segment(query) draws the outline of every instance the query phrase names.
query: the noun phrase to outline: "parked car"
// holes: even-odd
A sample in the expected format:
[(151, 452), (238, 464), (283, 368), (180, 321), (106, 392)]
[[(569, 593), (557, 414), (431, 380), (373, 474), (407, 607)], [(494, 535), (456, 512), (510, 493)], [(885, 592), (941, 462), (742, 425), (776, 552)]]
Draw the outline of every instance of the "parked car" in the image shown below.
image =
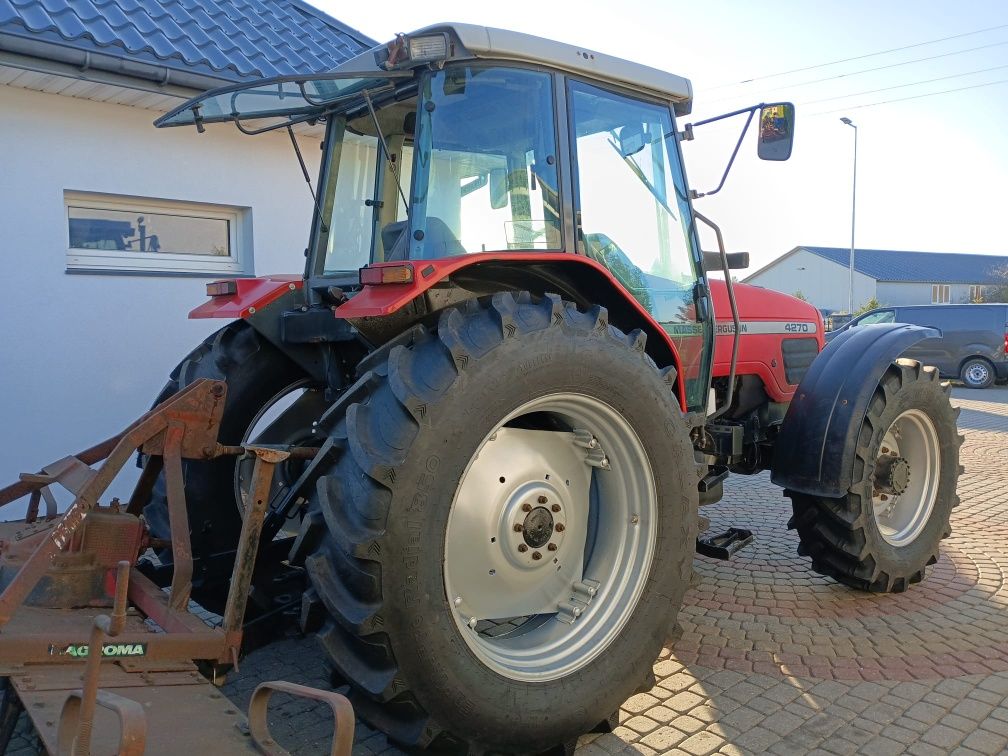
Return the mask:
[(906, 356), (937, 367), (943, 377), (958, 378), (967, 386), (973, 388), (986, 388), (995, 382), (1008, 380), (1008, 304), (943, 304), (939, 305), (904, 306), (877, 308), (859, 316), (843, 327), (826, 334), (827, 342), (845, 329), (873, 323), (899, 322), (938, 328), (942, 333), (942, 338), (926, 340), (915, 345), (906, 352)]

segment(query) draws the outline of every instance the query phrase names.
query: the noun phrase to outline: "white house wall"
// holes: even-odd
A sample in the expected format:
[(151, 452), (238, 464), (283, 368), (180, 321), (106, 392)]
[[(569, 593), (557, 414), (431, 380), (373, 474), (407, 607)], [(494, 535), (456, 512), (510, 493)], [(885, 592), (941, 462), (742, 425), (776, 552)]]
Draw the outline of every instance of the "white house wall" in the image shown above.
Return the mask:
[[(186, 319), (187, 311), (205, 300), (205, 278), (191, 277), (66, 274), (67, 228), (63, 191), (73, 190), (212, 203), (251, 208), (255, 274), (301, 271), (313, 205), (286, 133), (246, 137), (227, 127), (215, 127), (200, 136), (192, 129), (153, 129), (153, 111), (0, 86), (0, 252), (4, 289), (0, 309), (0, 488), (24, 472), (100, 441), (120, 429), (148, 407), (174, 365), (223, 321)], [(306, 139), (302, 147), (314, 180), (320, 153), (317, 140)]]
[[(799, 290), (815, 307), (847, 311), (849, 295), (849, 269), (803, 249), (799, 250), (745, 281), (750, 284), (767, 288), (793, 295)], [(854, 285), (854, 302), (856, 308), (876, 295), (876, 281), (855, 270)]]

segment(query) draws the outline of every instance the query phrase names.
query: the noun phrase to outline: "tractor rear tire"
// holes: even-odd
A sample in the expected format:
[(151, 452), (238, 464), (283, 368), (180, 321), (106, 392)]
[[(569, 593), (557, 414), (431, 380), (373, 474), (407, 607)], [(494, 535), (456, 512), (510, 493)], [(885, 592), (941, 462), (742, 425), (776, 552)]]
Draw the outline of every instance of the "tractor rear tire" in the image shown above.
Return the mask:
[[(171, 377), (154, 404), (160, 403), (201, 377), (226, 381), (228, 390), (218, 438), (220, 443), (230, 445), (242, 443), (251, 425), (271, 400), (289, 387), (306, 380), (305, 372), (269, 343), (245, 321), (234, 321), (212, 334), (172, 371)], [(183, 469), (193, 557), (201, 558), (235, 549), (242, 522), (235, 484), (236, 462), (235, 457), (221, 457), (211, 461), (183, 460)], [(155, 485), (150, 501), (144, 509), (144, 515), (153, 536), (166, 539), (171, 537), (163, 474)], [(213, 611), (221, 611), (226, 596), (228, 582), (204, 588), (197, 573), (193, 582), (193, 599)], [(171, 555), (168, 550), (162, 556), (170, 561)]]
[[(368, 360), (354, 402), (330, 432), (345, 451), (318, 484), (318, 500), (327, 528), (320, 547), (305, 561), (309, 576), (329, 616), (319, 637), (339, 677), (350, 682), (355, 713), (402, 746), (466, 753), (542, 753), (566, 744), (612, 718), (625, 699), (653, 683), (652, 666), (664, 642), (674, 633), (678, 611), (690, 579), (697, 517), (697, 470), (685, 420), (674, 391), (674, 371), (660, 372), (645, 353), (643, 333), (625, 334), (610, 325), (605, 308), (584, 312), (554, 296), (503, 293), (442, 312), (435, 328), (418, 330), (413, 341)], [(516, 596), (533, 604), (537, 597), (513, 588), (523, 575), (534, 575), (538, 592), (562, 569), (573, 566), (583, 580), (614, 557), (598, 586), (566, 582), (562, 599), (516, 610)], [(546, 476), (561, 448), (573, 455), (575, 474)], [(469, 615), (469, 604), (505, 602), (490, 622)], [(588, 467), (594, 432), (608, 457)], [(632, 482), (638, 496), (616, 495)], [(529, 446), (499, 446), (517, 438)], [(576, 501), (577, 477), (584, 498)]]
[(950, 513), (959, 501), (956, 494), (961, 440), (956, 427), (958, 412), (949, 402), (950, 386), (940, 382), (937, 370), (913, 360), (899, 359), (886, 370), (875, 392), (858, 434), (848, 442), (857, 445), (853, 481), (846, 497), (830, 498), (785, 491), (792, 501), (793, 515), (788, 527), (797, 530), (800, 539), (798, 554), (811, 557), (813, 570), (852, 587), (871, 592), (901, 592), (924, 577), (926, 567), (938, 561), (940, 541), (950, 535)]

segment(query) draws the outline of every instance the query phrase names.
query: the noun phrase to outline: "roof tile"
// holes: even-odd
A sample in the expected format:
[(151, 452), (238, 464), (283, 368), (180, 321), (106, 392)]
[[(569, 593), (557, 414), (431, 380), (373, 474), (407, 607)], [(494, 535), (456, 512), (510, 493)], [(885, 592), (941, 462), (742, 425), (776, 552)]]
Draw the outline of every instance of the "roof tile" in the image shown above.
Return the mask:
[(85, 51), (109, 52), (114, 48), (132, 60), (157, 63), (179, 70), (210, 72), (222, 79), (238, 81), (263, 76), (324, 72), (374, 45), (374, 41), (300, 0), (0, 0), (0, 34), (31, 38), (54, 32), (66, 42)]

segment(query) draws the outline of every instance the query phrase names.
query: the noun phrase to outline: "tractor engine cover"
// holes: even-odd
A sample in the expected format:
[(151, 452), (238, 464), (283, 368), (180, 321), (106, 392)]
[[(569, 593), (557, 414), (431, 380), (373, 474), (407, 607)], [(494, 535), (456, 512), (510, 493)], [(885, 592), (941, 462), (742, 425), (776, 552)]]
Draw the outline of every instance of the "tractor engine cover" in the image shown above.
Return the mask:
[[(103, 508), (88, 513), (66, 548), (56, 555), (47, 571), (26, 599), (28, 605), (67, 609), (84, 606), (112, 606), (104, 587), (104, 577), (109, 569), (114, 569), (122, 559), (134, 564), (145, 540), (145, 531), (142, 521), (134, 515)], [(38, 545), (50, 536), (59, 518), (28, 523), (23, 521), (0, 523), (0, 587), (6, 588)]]

